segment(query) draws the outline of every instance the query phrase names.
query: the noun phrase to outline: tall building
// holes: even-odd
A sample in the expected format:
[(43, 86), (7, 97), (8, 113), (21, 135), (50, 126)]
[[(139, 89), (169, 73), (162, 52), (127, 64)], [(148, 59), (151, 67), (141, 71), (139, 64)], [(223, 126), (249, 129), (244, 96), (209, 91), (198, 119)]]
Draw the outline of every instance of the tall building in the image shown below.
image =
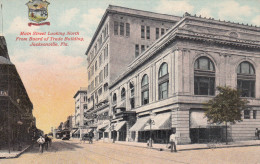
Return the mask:
[(74, 98), (75, 102), (75, 124), (78, 129), (79, 130), (74, 132), (76, 133), (80, 133), (80, 138), (81, 136), (81, 130), (79, 129), (87, 129), (85, 128), (86, 122), (86, 118), (84, 117), (86, 112), (88, 108), (87, 101), (87, 88), (79, 88), (81, 89), (77, 91), (73, 98)]
[(109, 113), (109, 94), (108, 87), (123, 71), (127, 69), (128, 64), (129, 64), (138, 57), (156, 40), (162, 36), (177, 22), (181, 19), (180, 17), (144, 11), (109, 5), (99, 24), (86, 52), (87, 58), (88, 82), (88, 125), (98, 129), (97, 126), (105, 127), (101, 125), (109, 120), (110, 120)]
[(4, 36), (0, 36), (0, 114), (0, 145), (4, 146), (11, 142), (17, 144), (16, 142), (26, 142), (31, 141), (32, 137), (37, 137), (34, 136), (36, 128), (35, 125), (35, 119), (32, 113), (33, 105), (29, 97), (21, 79), (18, 73), (14, 64), (10, 60), (5, 39)]
[[(117, 140), (142, 142), (146, 142), (151, 136), (155, 143), (167, 143), (172, 130), (175, 130), (177, 138), (179, 144), (208, 142), (212, 139), (216, 139), (225, 140), (225, 125), (221, 124), (210, 124), (204, 114), (205, 110), (205, 103), (217, 95), (216, 86), (229, 86), (237, 89), (241, 91), (241, 96), (249, 101), (247, 107), (242, 113), (242, 121), (235, 124), (228, 124), (228, 140), (247, 140), (255, 138), (255, 129), (260, 127), (260, 28), (252, 26), (229, 22), (192, 16), (187, 13), (175, 24), (171, 27), (165, 35), (160, 38), (144, 52), (128, 65), (128, 69), (121, 74), (118, 78), (109, 85), (110, 99), (111, 102), (110, 109), (112, 115), (111, 126), (109, 133), (114, 133), (113, 137)], [(136, 113), (136, 120), (133, 118)]]

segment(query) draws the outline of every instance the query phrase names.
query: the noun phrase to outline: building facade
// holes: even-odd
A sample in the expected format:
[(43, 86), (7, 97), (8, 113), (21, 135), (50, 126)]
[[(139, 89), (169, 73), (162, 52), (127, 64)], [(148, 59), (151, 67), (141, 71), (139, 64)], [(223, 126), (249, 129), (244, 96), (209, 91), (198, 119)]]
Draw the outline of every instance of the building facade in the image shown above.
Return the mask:
[[(225, 130), (223, 125), (213, 125), (208, 123), (204, 115), (205, 107), (203, 104), (214, 97), (217, 93), (216, 86), (228, 86), (241, 90), (241, 97), (245, 98), (249, 101), (248, 108), (242, 112), (243, 121), (235, 124), (229, 124), (228, 129), (228, 136), (230, 140), (243, 140), (254, 139), (255, 135), (255, 129), (260, 127), (260, 49), (260, 28), (246, 25), (198, 17), (185, 13), (185, 15), (174, 25), (168, 31), (165, 35), (161, 37), (144, 52), (128, 65), (128, 69), (121, 74), (117, 79), (110, 84), (109, 88), (111, 105), (110, 110), (113, 118), (112, 125), (117, 140), (145, 142), (151, 137), (156, 143), (167, 143), (172, 129), (176, 131), (179, 144), (206, 142), (210, 140), (210, 137), (221, 138), (225, 135)], [(131, 117), (136, 114), (136, 120)]]
[(75, 124), (77, 129), (78, 127), (78, 131), (75, 131), (75, 133), (79, 133), (81, 135), (76, 135), (79, 136), (81, 139), (82, 131), (81, 129), (86, 129), (85, 124), (86, 126), (86, 121), (85, 114), (88, 108), (87, 101), (87, 89), (85, 88), (79, 88), (81, 89), (77, 91), (73, 98), (75, 99)]
[(180, 20), (180, 17), (149, 12), (110, 5), (103, 16), (97, 29), (86, 52), (87, 58), (88, 80), (88, 110), (87, 114), (89, 119), (87, 125), (95, 129), (95, 133), (98, 138), (102, 137), (106, 126), (111, 119), (109, 111), (109, 96), (110, 98), (108, 87), (123, 71), (127, 69), (127, 65), (129, 64), (143, 52), (156, 40), (167, 32), (176, 22)]
[(32, 114), (33, 106), (32, 102), (31, 102), (26, 90), (14, 64), (11, 63), (8, 52), (6, 42), (4, 36), (0, 36), (0, 113), (1, 111), (0, 120), (0, 145), (5, 147), (7, 145), (12, 145), (13, 149), (21, 142), (28, 142), (32, 141), (32, 138), (35, 137), (37, 129), (35, 123), (35, 119)]

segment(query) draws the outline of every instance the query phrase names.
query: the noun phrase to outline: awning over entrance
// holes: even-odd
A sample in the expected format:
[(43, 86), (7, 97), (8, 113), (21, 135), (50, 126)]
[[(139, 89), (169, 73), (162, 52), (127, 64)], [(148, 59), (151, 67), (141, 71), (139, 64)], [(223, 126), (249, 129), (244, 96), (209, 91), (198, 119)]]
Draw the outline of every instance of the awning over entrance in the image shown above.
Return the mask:
[(80, 129), (78, 129), (72, 134), (80, 134)]
[(119, 131), (126, 123), (126, 121), (122, 121), (120, 122), (115, 124), (114, 129), (115, 131)]
[(109, 124), (109, 123), (105, 124), (102, 124), (97, 126), (97, 130), (105, 130), (106, 128)]
[(79, 129), (73, 129), (71, 132), (71, 134), (75, 134), (75, 132)]
[(190, 128), (196, 128), (203, 127), (207, 127), (208, 124), (207, 119), (205, 116), (204, 111), (205, 110), (201, 110), (197, 109), (199, 110), (191, 110), (190, 115)]
[(144, 130), (144, 128), (149, 119), (149, 117), (141, 117), (143, 118), (139, 118), (136, 122), (130, 129), (130, 131), (140, 131)]
[(171, 129), (171, 113), (162, 113), (164, 114), (159, 114), (155, 116), (152, 120), (153, 120), (151, 127), (150, 129), (150, 124), (148, 123), (145, 124), (144, 130), (162, 130)]
[(93, 129), (91, 128), (87, 129), (81, 129), (82, 134), (86, 134), (93, 131)]
[(108, 125), (105, 130), (104, 132), (110, 132), (110, 126)]

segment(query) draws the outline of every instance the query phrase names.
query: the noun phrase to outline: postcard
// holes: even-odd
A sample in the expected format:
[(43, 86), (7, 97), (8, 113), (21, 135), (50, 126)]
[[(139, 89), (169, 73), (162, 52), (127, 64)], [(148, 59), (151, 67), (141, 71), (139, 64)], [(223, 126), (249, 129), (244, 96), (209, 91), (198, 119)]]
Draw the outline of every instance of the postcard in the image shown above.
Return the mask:
[(260, 163), (259, 151), (260, 141), (260, 21), (260, 0), (221, 0), (215, 1), (195, 0), (100, 0), (96, 1), (86, 0), (2, 0), (0, 12), (0, 163), (76, 163), (204, 163)]

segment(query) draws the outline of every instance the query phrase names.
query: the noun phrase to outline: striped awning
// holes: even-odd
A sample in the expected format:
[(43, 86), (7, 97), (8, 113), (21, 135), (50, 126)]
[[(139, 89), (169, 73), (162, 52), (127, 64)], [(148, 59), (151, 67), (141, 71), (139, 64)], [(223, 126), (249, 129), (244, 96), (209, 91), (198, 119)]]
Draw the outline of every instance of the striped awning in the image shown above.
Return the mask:
[(149, 117), (141, 117), (143, 118), (139, 118), (136, 122), (129, 130), (132, 131), (140, 131), (144, 130), (144, 128), (149, 119)]
[(152, 122), (151, 127), (149, 123), (146, 123), (144, 129), (145, 130), (162, 130), (171, 129), (171, 113), (162, 113), (164, 114), (160, 114), (156, 115), (153, 119), (152, 117)]
[(126, 124), (126, 121), (122, 121), (120, 122), (115, 124), (114, 129), (116, 131), (120, 131), (122, 127)]

